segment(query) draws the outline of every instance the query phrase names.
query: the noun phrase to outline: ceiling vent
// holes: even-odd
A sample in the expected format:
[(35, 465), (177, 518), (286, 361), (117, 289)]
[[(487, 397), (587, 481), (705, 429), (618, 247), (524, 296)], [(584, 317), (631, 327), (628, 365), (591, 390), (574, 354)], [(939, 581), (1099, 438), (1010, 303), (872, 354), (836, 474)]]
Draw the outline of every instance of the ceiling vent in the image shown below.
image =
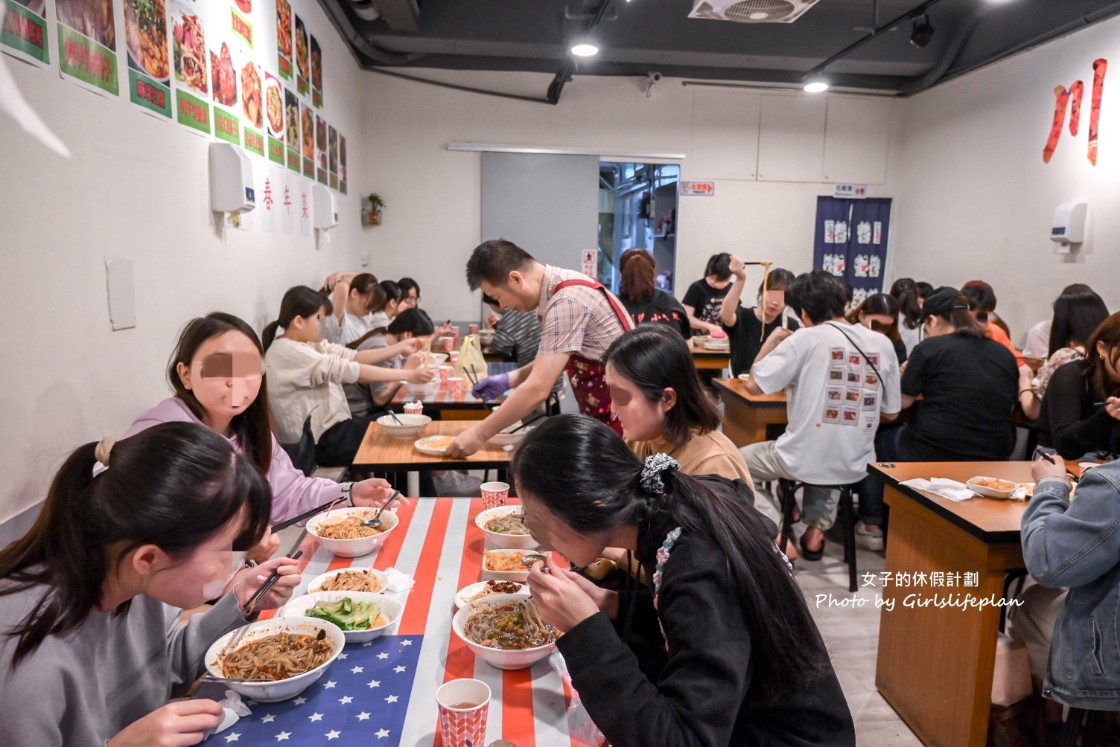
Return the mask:
[(791, 23), (816, 4), (820, 0), (694, 0), (694, 6), (688, 17), (742, 23)]

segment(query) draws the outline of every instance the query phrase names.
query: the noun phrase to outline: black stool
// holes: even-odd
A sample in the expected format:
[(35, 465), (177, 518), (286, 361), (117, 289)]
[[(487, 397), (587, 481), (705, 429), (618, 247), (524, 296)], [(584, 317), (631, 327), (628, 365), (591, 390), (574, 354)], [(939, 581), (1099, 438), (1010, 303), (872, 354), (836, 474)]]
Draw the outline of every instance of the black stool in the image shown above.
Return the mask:
[(1110, 735), (1111, 727), (1114, 714), (1109, 711), (1093, 710), (1070, 707), (1065, 723), (1060, 747), (1106, 747), (1117, 743)]
[(855, 537), (856, 518), (853, 501), (854, 484), (838, 485), (810, 485), (792, 480), (778, 479), (778, 491), (782, 515), (780, 548), (784, 553), (788, 542), (793, 542), (793, 513), (796, 506), (795, 492), (799, 488), (811, 487), (821, 489), (838, 490), (840, 494), (837, 520), (844, 524), (844, 560), (849, 566), (849, 592), (856, 592), (858, 588), (857, 579), (857, 565)]

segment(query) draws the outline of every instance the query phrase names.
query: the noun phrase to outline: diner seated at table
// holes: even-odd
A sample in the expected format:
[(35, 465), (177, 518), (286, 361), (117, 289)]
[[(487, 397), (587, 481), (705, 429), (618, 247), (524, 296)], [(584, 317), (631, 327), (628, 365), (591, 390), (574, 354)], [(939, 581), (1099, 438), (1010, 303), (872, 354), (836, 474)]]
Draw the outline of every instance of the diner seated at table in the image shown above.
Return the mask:
[(1109, 315), (1104, 301), (1089, 286), (1082, 284), (1066, 286), (1053, 304), (1053, 317), (1048, 325), (1050, 339), (1041, 364), (1035, 372), (1030, 365), (1020, 366), (1019, 403), (1024, 416), (1030, 420), (1036, 420), (1041, 412), (1041, 404), (1051, 377), (1056, 370), (1067, 363), (1084, 359), (1086, 352), (1086, 342), (1097, 328)]
[(342, 385), (347, 383), (402, 380), (423, 383), (431, 380), (435, 374), (429, 368), (415, 368), (403, 371), (381, 368), (378, 364), (397, 355), (417, 352), (418, 340), (406, 340), (382, 349), (357, 351), (321, 340), (320, 321), (325, 313), (330, 313), (330, 301), (306, 286), (295, 286), (287, 291), (282, 300), (278, 319), (267, 326), (262, 336), (268, 373), (267, 386), (270, 410), (277, 437), (285, 444), (299, 443), (303, 435), (305, 423), (309, 423), (315, 446), (316, 462), (321, 465), (349, 467), (373, 417), (370, 413), (357, 419), (351, 416)]
[(908, 352), (899, 332), (899, 309), (898, 302), (888, 294), (878, 293), (867, 296), (857, 309), (847, 315), (848, 321), (853, 324), (858, 324), (885, 335), (891, 341), (900, 365), (906, 363)]
[[(1026, 568), (1038, 583), (1023, 594), (1023, 606), (1010, 609), (1011, 635), (1027, 644), (1033, 678), (1042, 678), (1042, 695), (1073, 707), (1093, 710), (1120, 711), (1120, 653), (1116, 645), (1116, 633), (1120, 626), (1120, 534), (1115, 530), (1120, 523), (1120, 460), (1104, 464), (1083, 473), (1076, 487), (1076, 501), (1063, 459), (1041, 459), (1031, 466), (1036, 486), (1022, 519), (1021, 542)], [(1120, 417), (1120, 402), (1110, 406), (1114, 417)]]
[[(220, 311), (189, 321), (181, 332), (166, 373), (174, 394), (137, 417), (125, 433), (126, 438), (164, 422), (185, 422), (203, 425), (226, 438), (234, 448), (267, 479), (271, 490), (271, 522), (278, 523), (333, 500), (348, 497), (351, 505), (380, 507), (390, 496), (393, 488), (384, 480), (375, 478), (345, 485), (326, 479), (309, 477), (296, 468), (270, 429), (266, 371), (263, 364), (263, 346), (253, 329), (240, 318)], [(279, 542), (266, 531), (263, 543), (251, 549), (250, 558), (261, 563), (274, 553)]]
[[(899, 307), (899, 317), (898, 330), (908, 357), (916, 345), (922, 340), (921, 308), (925, 297), (932, 288), (928, 283), (918, 283), (911, 278), (898, 278), (892, 283), (888, 295), (895, 299)], [(926, 286), (926, 292), (922, 293), (921, 286)]]
[(723, 299), (720, 310), (720, 322), (729, 339), (731, 372), (734, 377), (748, 373), (766, 337), (779, 328), (798, 329), (800, 325), (785, 315), (786, 303), (785, 294), (795, 275), (783, 268), (768, 269), (766, 278), (760, 283), (754, 307), (745, 310), (741, 303), (741, 298), (745, 288), (747, 272), (745, 263), (737, 257), (730, 257), (729, 268), (734, 280), (728, 293)]
[(620, 280), (618, 297), (629, 313), (635, 325), (654, 323), (665, 324), (676, 330), (687, 340), (692, 337), (692, 329), (685, 310), (679, 301), (669, 293), (655, 287), (655, 261), (652, 254), (643, 248), (633, 248), (625, 251), (619, 261)]
[(1021, 367), (1025, 362), (1022, 354), (1010, 340), (1010, 333), (1006, 323), (995, 314), (997, 298), (991, 285), (981, 280), (974, 280), (966, 283), (961, 287), (960, 292), (968, 301), (970, 311), (981, 328), (987, 336), (1007, 348), (1016, 357), (1016, 365)]
[(194, 616), (184, 627), (174, 625), (174, 608), (193, 608), (218, 595), (233, 572), (232, 551), (257, 544), (269, 526), (270, 487), (256, 466), (217, 432), (196, 423), (162, 423), (115, 443), (108, 439), (80, 446), (70, 454), (55, 475), (38, 519), (27, 533), (0, 551), (0, 745), (90, 747), (197, 743), (221, 722), (222, 706), (211, 699), (178, 700), (205, 670), (203, 656), (215, 639), (254, 620), (241, 610), (273, 570), (280, 578), (257, 610), (280, 607), (300, 582), (297, 564), (288, 558), (277, 558), (260, 565), (205, 613)]
[[(399, 311), (400, 313), (411, 308), (418, 309), (421, 303), (421, 289), (417, 281), (410, 277), (403, 277), (397, 283), (402, 295)], [(458, 329), (448, 320), (434, 328), (433, 337), (437, 339), (441, 336), (456, 334)]]
[[(796, 277), (786, 292), (786, 302), (799, 315), (802, 326), (798, 331), (776, 329), (766, 340), (743, 387), (752, 394), (771, 394), (786, 389), (788, 418), (787, 430), (775, 440), (746, 445), (740, 450), (755, 481), (791, 480), (803, 483), (802, 515), (807, 527), (800, 539), (801, 557), (817, 561), (823, 556), (824, 534), (836, 520), (838, 491), (828, 487), (853, 484), (865, 477), (867, 464), (875, 458), (874, 439), (881, 419), (892, 420), (899, 410), (899, 367), (891, 342), (882, 334), (844, 320), (845, 291), (830, 273), (819, 270)], [(861, 525), (856, 525), (856, 541), (869, 549), (883, 549), (882, 530)], [(776, 500), (762, 488), (756, 491), (758, 507), (780, 526), (783, 518)]]
[(1120, 403), (1120, 311), (1106, 318), (1090, 336), (1086, 343), (1087, 358), (1060, 366), (1052, 375), (1042, 402), (1037, 432), (1039, 450), (1046, 452), (1054, 452), (1068, 459), (1086, 459), (1109, 458), (1120, 453), (1120, 421), (1113, 405)]
[[(653, 595), (654, 604), (633, 605), (636, 590), (603, 590), (575, 572), (535, 563), (527, 581), (542, 617), (565, 634), (556, 641), (584, 707), (608, 742), (618, 747), (658, 745), (855, 745), (854, 723), (824, 645), (790, 569), (755, 514), (727, 479), (684, 475), (676, 461), (662, 452), (640, 460), (608, 426), (583, 415), (558, 415), (527, 434), (510, 464), (528, 527), (542, 547), (555, 549), (577, 566), (588, 566), (607, 547), (623, 547), (634, 553), (644, 571), (643, 593)], [(663, 664), (648, 674), (630, 645), (630, 631), (657, 626), (664, 636)]]
[[(881, 429), (875, 440), (875, 457), (880, 462), (1006, 460), (1013, 450), (1015, 435), (1011, 418), (1018, 374), (1014, 356), (1004, 346), (989, 337), (970, 312), (968, 299), (956, 289), (944, 286), (933, 291), (924, 301), (923, 316), (926, 336), (910, 356), (901, 377), (901, 408), (914, 408), (912, 420), (904, 425)], [(880, 528), (886, 517), (881, 480), (869, 474), (858, 487), (860, 521), (867, 527)]]
[[(362, 350), (382, 349), (415, 338), (422, 344), (435, 332), (432, 321), (425, 312), (417, 308), (410, 308), (398, 314), (387, 327), (372, 330), (357, 347)], [(356, 382), (343, 385), (352, 417), (361, 417), (369, 413), (381, 414), (397, 394), (403, 382), (399, 381)], [(426, 350), (418, 350), (406, 356), (398, 355), (377, 365), (388, 369), (409, 370), (429, 364)]]
[(345, 345), (361, 338), (371, 330), (372, 314), (385, 306), (388, 298), (375, 276), (369, 273), (338, 272), (325, 278), (322, 292), (329, 293), (332, 305), (332, 313), (325, 315), (322, 321), (322, 337), (329, 342)]
[(723, 252), (711, 256), (707, 262), (703, 277), (690, 285), (681, 300), (692, 329), (701, 334), (708, 334), (722, 331), (720, 325), (720, 316), (723, 299), (727, 296), (731, 288), (730, 254)]

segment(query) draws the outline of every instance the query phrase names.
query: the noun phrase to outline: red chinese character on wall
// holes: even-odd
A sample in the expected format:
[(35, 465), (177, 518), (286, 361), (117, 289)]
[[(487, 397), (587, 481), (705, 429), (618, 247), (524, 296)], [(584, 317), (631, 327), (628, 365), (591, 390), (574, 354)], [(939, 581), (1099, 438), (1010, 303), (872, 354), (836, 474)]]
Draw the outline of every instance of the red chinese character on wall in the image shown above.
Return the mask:
[(266, 177), (264, 185), (264, 195), (263, 200), (266, 211), (271, 212), (274, 202), (272, 194), (271, 182), (269, 178)]
[(309, 210), (307, 197), (307, 193), (301, 191), (301, 201), (302, 205), (301, 214), (301, 218), (309, 218)]
[(290, 192), (290, 187), (285, 184), (283, 192), (283, 204), (287, 213), (290, 213), (290, 208), (292, 204)]

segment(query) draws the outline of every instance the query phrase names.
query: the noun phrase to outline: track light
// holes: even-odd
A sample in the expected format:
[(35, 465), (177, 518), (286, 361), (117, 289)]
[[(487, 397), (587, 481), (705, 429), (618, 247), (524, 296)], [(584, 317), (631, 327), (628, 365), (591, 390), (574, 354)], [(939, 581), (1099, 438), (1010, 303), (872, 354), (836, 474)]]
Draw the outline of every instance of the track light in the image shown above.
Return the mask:
[(808, 93), (820, 93), (828, 90), (829, 86), (828, 82), (822, 78), (813, 78), (805, 83), (803, 90)]
[(916, 48), (925, 48), (930, 42), (934, 34), (935, 30), (930, 23), (928, 15), (924, 14), (914, 20), (910, 41)]
[(589, 57), (597, 55), (600, 51), (598, 45), (590, 38), (584, 36), (573, 41), (570, 50), (571, 54), (580, 57)]

